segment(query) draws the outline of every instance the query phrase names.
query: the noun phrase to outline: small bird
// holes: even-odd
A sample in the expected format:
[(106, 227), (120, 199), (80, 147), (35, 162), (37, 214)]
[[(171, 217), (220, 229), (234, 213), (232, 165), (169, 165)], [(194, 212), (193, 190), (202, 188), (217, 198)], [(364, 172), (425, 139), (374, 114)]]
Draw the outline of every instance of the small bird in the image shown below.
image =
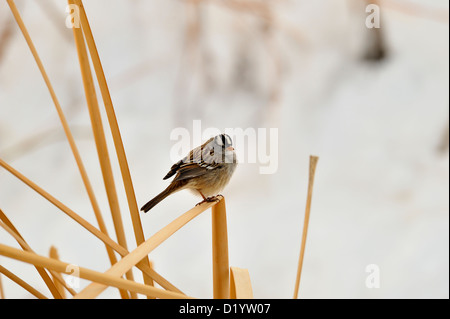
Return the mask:
[(217, 199), (215, 196), (227, 185), (237, 165), (236, 154), (230, 136), (226, 134), (221, 134), (211, 138), (203, 144), (195, 148), (185, 157), (173, 165), (168, 173), (163, 179), (165, 180), (176, 174), (176, 176), (167, 188), (143, 206), (140, 211), (147, 212), (168, 196), (183, 189), (188, 189), (202, 196), (203, 201), (197, 204), (198, 205), (204, 202), (211, 202)]

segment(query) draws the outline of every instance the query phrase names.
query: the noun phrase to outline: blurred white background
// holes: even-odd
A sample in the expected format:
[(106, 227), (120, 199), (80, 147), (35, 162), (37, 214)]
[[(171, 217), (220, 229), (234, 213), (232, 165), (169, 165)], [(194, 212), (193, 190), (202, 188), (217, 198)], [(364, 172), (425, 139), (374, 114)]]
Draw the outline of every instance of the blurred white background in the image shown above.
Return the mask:
[[(255, 298), (291, 298), (293, 294), (307, 192), (309, 155), (319, 156), (299, 298), (449, 298), (449, 213), (448, 88), (449, 82), (448, 1), (381, 0), (381, 29), (366, 29), (366, 0), (286, 0), (280, 1), (88, 0), (84, 2), (107, 78), (127, 154), (139, 207), (169, 185), (163, 178), (172, 164), (170, 132), (177, 126), (192, 130), (193, 120), (201, 120), (202, 128), (279, 128), (278, 169), (274, 175), (260, 175), (259, 164), (241, 163), (224, 193), (227, 205), (230, 265), (249, 269)], [(93, 224), (97, 224), (72, 155), (45, 84), (5, 1), (0, 1), (0, 157)], [(15, 0), (37, 48), (71, 126), (112, 237), (114, 233), (89, 120), (71, 28), (65, 28), (66, 2), (53, 0)], [(104, 247), (97, 239), (10, 174), (0, 168), (0, 207), (36, 252), (45, 256), (54, 244), (62, 260), (103, 272), (110, 267)], [(195, 297), (212, 298), (211, 239), (210, 213), (206, 211), (150, 254), (156, 270), (184, 292)], [(141, 218), (147, 238), (200, 201), (185, 190), (170, 197)], [(33, 267), (1, 256), (0, 263), (47, 295), (47, 289)], [(113, 145), (109, 144), (130, 251), (136, 245)], [(30, 298), (29, 294), (2, 275), (5, 298)], [(366, 265), (377, 264), (380, 270), (380, 288), (366, 288)], [(15, 241), (0, 229), (0, 243), (17, 247)], [(100, 298), (118, 298), (116, 289), (107, 289)], [(135, 278), (141, 280), (141, 274), (135, 270)]]

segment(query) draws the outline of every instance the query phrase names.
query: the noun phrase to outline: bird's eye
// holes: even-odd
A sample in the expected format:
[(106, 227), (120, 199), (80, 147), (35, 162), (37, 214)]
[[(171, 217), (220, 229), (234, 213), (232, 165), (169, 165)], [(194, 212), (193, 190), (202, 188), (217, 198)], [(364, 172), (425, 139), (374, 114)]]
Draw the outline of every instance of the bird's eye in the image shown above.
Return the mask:
[(220, 137), (221, 137), (222, 145), (226, 146), (226, 142), (227, 142), (224, 134), (221, 134)]

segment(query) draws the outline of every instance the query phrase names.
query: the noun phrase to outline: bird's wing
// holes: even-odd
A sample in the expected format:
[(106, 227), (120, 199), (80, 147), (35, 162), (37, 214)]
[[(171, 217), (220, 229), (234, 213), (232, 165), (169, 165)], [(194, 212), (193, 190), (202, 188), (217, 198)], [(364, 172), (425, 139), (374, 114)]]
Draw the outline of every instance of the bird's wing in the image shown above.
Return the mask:
[(178, 173), (174, 181), (179, 180), (184, 180), (189, 178), (201, 176), (205, 174), (209, 171), (216, 168), (220, 167), (220, 163), (216, 163), (215, 157), (211, 155), (213, 151), (213, 149), (209, 143), (213, 140), (211, 139), (199, 147), (192, 149), (189, 154), (184, 158), (173, 165), (170, 170), (164, 178), (165, 180)]
[(214, 169), (219, 168), (221, 165), (217, 163), (208, 163), (201, 161), (202, 162), (192, 163), (183, 163), (178, 170), (178, 174), (174, 180), (178, 181), (190, 178), (202, 176), (203, 175)]
[(164, 180), (165, 180), (171, 177), (175, 174), (176, 174), (178, 170), (183, 163), (183, 160), (181, 160), (174, 164), (173, 164), (170, 170), (163, 179)]

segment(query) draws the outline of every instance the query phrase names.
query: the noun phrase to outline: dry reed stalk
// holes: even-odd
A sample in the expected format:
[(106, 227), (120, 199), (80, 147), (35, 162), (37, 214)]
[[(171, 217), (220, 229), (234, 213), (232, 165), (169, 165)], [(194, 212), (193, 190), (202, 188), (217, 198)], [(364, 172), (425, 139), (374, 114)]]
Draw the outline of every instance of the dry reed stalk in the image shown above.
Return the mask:
[(213, 276), (213, 299), (224, 299), (229, 298), (230, 294), (229, 266), (228, 255), (227, 221), (226, 216), (225, 199), (222, 197), (218, 203), (212, 207), (212, 254)]
[[(54, 280), (52, 281), (45, 270), (40, 267), (36, 267), (36, 269), (48, 287), (50, 291), (54, 297), (60, 299), (65, 297), (59, 288), (58, 290), (58, 285), (67, 290), (70, 294), (75, 295), (76, 293), (73, 289), (67, 286), (63, 278), (57, 273), (50, 271), (51, 275), (53, 276)], [(30, 252), (34, 252), (18, 231), (4, 213), (0, 210), (0, 226), (6, 230), (18, 243), (22, 249)], [(55, 293), (59, 291), (59, 295)]]
[[(80, 12), (81, 24), (85, 39), (89, 49), (92, 61), (103, 100), (117, 156), (128, 203), (131, 218), (137, 245), (142, 244), (145, 240), (144, 234), (140, 217), (134, 189), (126, 155), (112, 101), (107, 83), (96, 45), (93, 36), (82, 1), (80, 0), (74, 0), (74, 3), (79, 6)], [(144, 274), (144, 282), (148, 285), (153, 285), (153, 280), (148, 276)], [(145, 257), (142, 262), (150, 268), (149, 258)]]
[[(28, 245), (20, 234), (0, 208), (0, 226), (8, 232), (19, 244), (23, 250), (28, 251), (34, 253), (30, 246)], [(54, 298), (59, 299), (63, 298), (61, 294), (45, 270), (41, 267), (36, 267), (36, 269), (46, 285)]]
[[(13, 0), (6, 0), (16, 21), (22, 33), (33, 56), (42, 76), (50, 94), (56, 109), (71, 149), (80, 173), (84, 185), (88, 194), (97, 222), (102, 233), (108, 236), (108, 234), (101, 212), (90, 182), (84, 165), (67, 121), (58, 99), (49, 78), (26, 27)], [(107, 254), (112, 265), (117, 262), (116, 256), (114, 254), (112, 249), (106, 246)]]
[(5, 298), (3, 287), (2, 280), (2, 276), (0, 273), (0, 299), (5, 299)]
[(50, 194), (37, 185), (4, 161), (0, 157), (0, 165), (31, 188), (58, 208), (98, 238), (103, 242), (113, 249), (117, 251), (123, 251), (123, 248), (109, 237), (100, 231), (87, 221), (73, 211), (65, 205)]
[(50, 270), (49, 271), (53, 278), (55, 285), (59, 284), (61, 288), (64, 288), (66, 292), (67, 290), (72, 296), (76, 295), (76, 291), (69, 286), (67, 284), (62, 276), (58, 273), (54, 271)]
[[(143, 271), (145, 281), (149, 282), (152, 278), (167, 290), (178, 290), (153, 270), (148, 261), (148, 254), (160, 244), (197, 215), (212, 206), (214, 298), (230, 298), (230, 271), (228, 265), (228, 250), (225, 203), (223, 197), (216, 203), (205, 203), (189, 211), (175, 220), (145, 242), (131, 178), (120, 133), (103, 71), (93, 37), (82, 4), (80, 0), (69, 0), (69, 4), (78, 4), (81, 9), (81, 16), (85, 40), (80, 29), (73, 28), (85, 93), (102, 173), (115, 228), (119, 244), (115, 242), (104, 232), (100, 231), (44, 190), (16, 170), (0, 159), (0, 165), (53, 204), (105, 243), (108, 250), (114, 256), (113, 249), (124, 258), (116, 264), (111, 260), (112, 267), (106, 274), (80, 267), (80, 277), (103, 285), (116, 287), (123, 291), (130, 290), (132, 297), (137, 297), (136, 293), (141, 293), (150, 297), (161, 298), (187, 298), (182, 293), (164, 290), (133, 282), (131, 268), (136, 266)], [(125, 238), (112, 171), (94, 85), (84, 40), (87, 41), (94, 67), (102, 94), (119, 162), (137, 242), (142, 242), (131, 254), (127, 251)], [(50, 81), (13, 0), (7, 0), (13, 14), (24, 36), (47, 86), (54, 103), (84, 182), (96, 215), (102, 221), (96, 200), (70, 130)], [(0, 255), (30, 263), (40, 268), (45, 267), (51, 272), (67, 273), (69, 264), (60, 261), (56, 258), (49, 258), (35, 254), (28, 248), (23, 251), (0, 244)], [(233, 279), (234, 296), (236, 296), (236, 288), (241, 290), (239, 278), (246, 282), (245, 275), (236, 270), (236, 275)], [(2, 223), (1, 226), (6, 229), (25, 247), (26, 243), (17, 231)], [(54, 278), (64, 286), (64, 281), (58, 273)], [(120, 278), (124, 273), (129, 274), (129, 280)], [(76, 297), (84, 296), (80, 293)], [(144, 258), (147, 262), (143, 263)]]
[(247, 269), (243, 269), (236, 267), (230, 267), (230, 299), (253, 299), (253, 294), (251, 282), (249, 273)]
[(294, 292), (294, 299), (298, 299), (298, 293), (301, 277), (303, 262), (306, 243), (309, 221), (311, 206), (312, 194), (315, 174), (316, 166), (319, 158), (316, 156), (310, 156), (309, 177), (308, 189), (306, 206), (305, 213), (303, 229), (301, 246), (300, 255), (298, 263), (298, 267)]
[[(39, 299), (48, 299), (48, 298), (23, 280), (5, 268), (1, 265), (0, 266), (0, 274), (3, 274), (17, 284)], [(3, 293), (0, 293), (0, 299), (3, 295)]]
[[(91, 281), (98, 282), (102, 284), (145, 295), (156, 298), (180, 298), (178, 299), (191, 298), (182, 294), (153, 287), (131, 281), (106, 274), (82, 267), (78, 267), (79, 273), (79, 277)], [(0, 243), (0, 255), (49, 269), (62, 273), (70, 274), (68, 269), (72, 269), (72, 264), (53, 259), (17, 249)]]
[[(127, 244), (119, 204), (116, 188), (109, 155), (99, 107), (94, 84), (83, 34), (80, 28), (72, 28), (78, 55), (82, 79), (94, 137), (101, 170), (115, 231), (119, 245), (127, 249)], [(132, 271), (126, 273), (127, 279), (133, 281), (134, 277)], [(137, 295), (132, 293), (131, 298), (137, 298)], [(74, 4), (74, 1), (69, 0), (69, 4)]]
[[(181, 228), (194, 218), (209, 208), (217, 206), (216, 202), (210, 203), (206, 203), (196, 206), (179, 217), (170, 223), (140, 245), (116, 264), (114, 265), (107, 271), (104, 273), (114, 276), (119, 277), (134, 266), (152, 251)], [(104, 290), (108, 287), (95, 283), (91, 284), (78, 294), (75, 298), (94, 298)]]
[[(66, 206), (50, 194), (9, 165), (0, 158), (0, 165), (27, 185), (58, 208), (67, 215), (103, 242), (122, 256), (126, 256), (129, 252), (123, 247), (118, 244), (109, 237), (100, 231), (87, 221)], [(164, 288), (173, 291), (179, 290), (176, 288), (165, 279), (152, 269), (144, 265), (138, 264), (137, 267), (156, 281), (160, 285)]]
[[(52, 274), (53, 282), (63, 298), (64, 299), (66, 299), (66, 296), (63, 284), (55, 278), (57, 277)], [(58, 252), (56, 248), (57, 247), (51, 246), (49, 252), (49, 257), (53, 259), (60, 260)]]

